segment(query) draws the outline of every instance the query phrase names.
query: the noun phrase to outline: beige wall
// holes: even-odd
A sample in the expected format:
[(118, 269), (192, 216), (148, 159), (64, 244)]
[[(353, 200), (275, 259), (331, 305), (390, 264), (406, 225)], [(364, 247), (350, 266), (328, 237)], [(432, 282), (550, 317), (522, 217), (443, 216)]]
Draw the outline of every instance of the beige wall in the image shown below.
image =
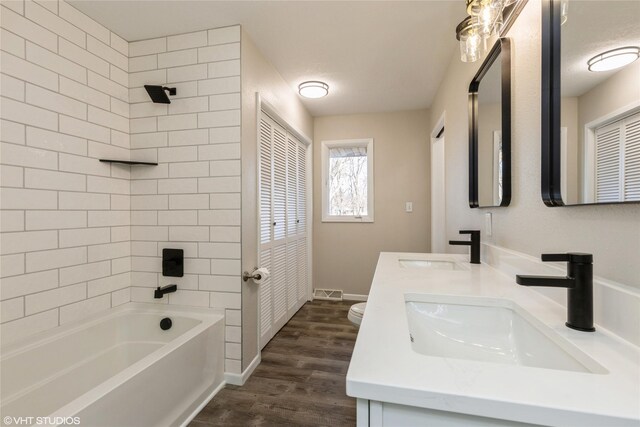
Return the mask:
[(480, 206), (494, 206), (494, 180), (498, 180), (494, 176), (494, 167), (493, 132), (502, 130), (501, 121), (501, 103), (487, 103), (479, 105), (478, 118), (479, 125), (478, 131), (478, 201)]
[(562, 197), (565, 204), (573, 204), (578, 203), (578, 198), (580, 193), (579, 188), (578, 163), (579, 165), (580, 154), (578, 138), (578, 97), (564, 97), (561, 102), (561, 127), (567, 127), (567, 156), (565, 164), (562, 166), (567, 168), (567, 173), (566, 194), (562, 193)]
[(590, 122), (629, 105), (633, 103), (637, 104), (640, 100), (640, 61), (639, 61), (625, 68), (578, 98), (579, 118), (579, 123), (580, 129), (583, 129), (585, 124)]
[[(429, 110), (403, 112), (317, 117), (314, 126), (314, 177), (313, 280), (314, 288), (342, 289), (346, 294), (368, 294), (379, 253), (383, 251), (428, 252), (430, 244), (429, 227), (430, 222), (429, 201)], [(322, 140), (351, 139), (356, 138), (374, 138), (374, 159), (375, 223), (321, 223), (321, 166), (320, 149)], [(405, 213), (405, 204), (408, 200), (413, 202), (413, 213)]]
[[(257, 181), (257, 149), (256, 92), (259, 92), (262, 99), (270, 103), (282, 116), (288, 120), (289, 124), (308, 137), (313, 136), (313, 120), (301, 102), (297, 94), (282, 78), (278, 72), (259, 51), (246, 32), (242, 30), (241, 51), (242, 117), (242, 228), (242, 265), (244, 270), (250, 270), (257, 265)], [(258, 294), (256, 285), (248, 282), (243, 285), (242, 298), (243, 348), (242, 368), (246, 369), (258, 352), (257, 324)]]
[[(540, 196), (540, 141), (541, 131), (540, 54), (541, 0), (530, 0), (508, 34), (512, 39), (512, 100), (512, 168), (513, 198), (508, 208), (472, 209), (467, 208), (467, 148), (468, 141), (467, 118), (467, 87), (479, 64), (465, 64), (460, 61), (455, 51), (445, 77), (431, 108), (432, 123), (445, 111), (447, 222), (448, 237), (455, 237), (459, 229), (472, 227), (481, 229), (485, 212), (493, 212), (493, 237), (483, 236), (483, 240), (537, 257), (546, 252), (584, 251), (594, 253), (594, 271), (597, 275), (635, 287), (640, 289), (640, 275), (637, 270), (640, 263), (640, 204), (626, 205), (611, 205), (551, 208), (544, 206)], [(465, 248), (449, 247), (449, 252), (464, 253)]]

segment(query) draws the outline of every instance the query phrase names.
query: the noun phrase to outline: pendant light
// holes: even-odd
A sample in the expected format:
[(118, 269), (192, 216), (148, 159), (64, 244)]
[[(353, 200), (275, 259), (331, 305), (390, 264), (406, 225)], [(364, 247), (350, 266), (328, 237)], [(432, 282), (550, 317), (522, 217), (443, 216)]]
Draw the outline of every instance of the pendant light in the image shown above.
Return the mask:
[(476, 19), (472, 16), (468, 16), (456, 27), (456, 37), (460, 44), (460, 48), (461, 60), (464, 62), (475, 62), (481, 57), (485, 50), (486, 44), (483, 36), (481, 35), (479, 26)]
[(516, 0), (465, 0), (468, 16), (456, 27), (456, 37), (460, 44), (461, 60), (464, 62), (474, 62), (482, 57), (486, 49), (487, 39), (502, 29), (504, 8), (508, 5), (512, 5)]

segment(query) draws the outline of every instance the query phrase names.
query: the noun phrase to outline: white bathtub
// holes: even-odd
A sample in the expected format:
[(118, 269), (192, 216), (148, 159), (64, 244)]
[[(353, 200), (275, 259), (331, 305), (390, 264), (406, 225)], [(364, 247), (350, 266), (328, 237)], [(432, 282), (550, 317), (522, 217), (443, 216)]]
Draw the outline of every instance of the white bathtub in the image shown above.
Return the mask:
[[(186, 424), (195, 414), (224, 384), (224, 316), (208, 310), (149, 304), (130, 303), (79, 323), (66, 325), (24, 341), (3, 347), (0, 360), (1, 378), (0, 397), (3, 426), (7, 417), (49, 417), (48, 421), (63, 424), (58, 417), (78, 417), (82, 426), (169, 426)], [(160, 320), (166, 317), (171, 318), (173, 325), (168, 331), (160, 328)], [(19, 424), (14, 420), (10, 420), (12, 425)]]

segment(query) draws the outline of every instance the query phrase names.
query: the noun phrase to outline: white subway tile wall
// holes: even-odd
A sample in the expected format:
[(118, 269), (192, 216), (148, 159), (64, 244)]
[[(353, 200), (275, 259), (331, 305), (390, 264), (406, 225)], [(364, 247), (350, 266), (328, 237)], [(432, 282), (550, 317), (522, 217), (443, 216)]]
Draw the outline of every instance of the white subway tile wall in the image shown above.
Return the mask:
[[(241, 359), (240, 338), (241, 334), (240, 191), (240, 26), (234, 26), (129, 43), (129, 74), (131, 158), (157, 160), (159, 166), (151, 168), (135, 168), (131, 170), (131, 251), (132, 257), (131, 300), (142, 302), (153, 301), (151, 288), (176, 282), (178, 291), (154, 302), (225, 309), (227, 322), (225, 366), (228, 372), (240, 373)], [(161, 273), (162, 248), (179, 248), (184, 250), (185, 259), (184, 278), (163, 277)], [(142, 87), (146, 83), (178, 88), (176, 96), (171, 96), (171, 104), (153, 104)]]
[[(1, 198), (0, 293), (3, 340), (22, 337), (132, 301), (207, 307), (223, 310), (226, 315), (226, 371), (241, 373), (240, 151), (240, 26), (234, 26), (129, 43), (63, 1), (2, 3), (1, 38)], [(185, 250), (185, 275), (181, 279), (161, 276), (161, 249), (169, 247)], [(159, 84), (178, 88), (170, 105), (152, 103), (142, 85)], [(158, 166), (131, 167), (97, 162), (100, 157), (159, 162)], [(154, 299), (152, 288), (176, 282), (179, 290), (160, 300)]]
[(99, 163), (98, 157), (111, 156), (129, 159), (128, 43), (64, 2), (2, 2), (1, 38), (2, 119), (0, 137), (2, 232), (0, 273), (1, 327), (3, 342), (45, 330), (130, 301), (131, 252), (129, 207), (130, 181), (129, 167)]

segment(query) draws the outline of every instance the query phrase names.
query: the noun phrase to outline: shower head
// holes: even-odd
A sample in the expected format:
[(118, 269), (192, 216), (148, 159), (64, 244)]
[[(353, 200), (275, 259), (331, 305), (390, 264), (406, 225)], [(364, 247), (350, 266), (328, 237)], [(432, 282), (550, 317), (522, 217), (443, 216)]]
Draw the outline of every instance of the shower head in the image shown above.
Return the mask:
[(158, 85), (144, 85), (144, 87), (148, 93), (150, 97), (154, 103), (159, 103), (170, 104), (171, 102), (166, 92), (164, 91), (168, 91), (170, 95), (176, 95), (176, 88), (165, 87)]

